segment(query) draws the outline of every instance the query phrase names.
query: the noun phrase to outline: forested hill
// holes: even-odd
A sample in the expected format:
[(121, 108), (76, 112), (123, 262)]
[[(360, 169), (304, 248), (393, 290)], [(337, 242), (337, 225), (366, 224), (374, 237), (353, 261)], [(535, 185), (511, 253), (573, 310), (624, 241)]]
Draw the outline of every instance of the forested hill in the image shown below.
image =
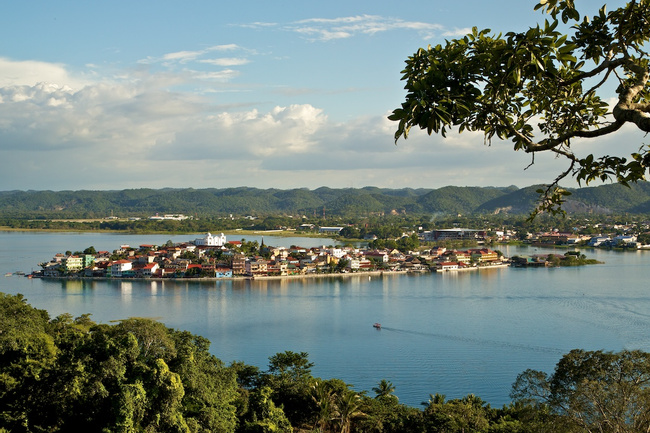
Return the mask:
[[(294, 215), (363, 216), (373, 214), (404, 213), (409, 214), (465, 214), (506, 212), (524, 214), (530, 212), (538, 198), (537, 185), (520, 189), (516, 187), (460, 187), (449, 186), (437, 189), (389, 189), (373, 187), (336, 189), (324, 187), (312, 190), (302, 188), (285, 190), (249, 188), (201, 189), (136, 189), (116, 191), (0, 191), (0, 217), (99, 218), (110, 216), (149, 216), (155, 214), (179, 213), (198, 216), (290, 214)], [(572, 194), (564, 207), (568, 212), (583, 213), (650, 213), (650, 185), (645, 182), (627, 188), (617, 184), (571, 190)]]

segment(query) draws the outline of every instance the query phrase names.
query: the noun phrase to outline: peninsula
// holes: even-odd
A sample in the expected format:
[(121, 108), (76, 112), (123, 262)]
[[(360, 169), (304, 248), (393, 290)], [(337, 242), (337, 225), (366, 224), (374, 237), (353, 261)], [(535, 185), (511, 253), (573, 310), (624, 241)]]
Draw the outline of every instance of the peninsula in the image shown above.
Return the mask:
[(338, 275), (379, 272), (440, 272), (474, 270), (510, 266), (542, 267), (547, 266), (570, 266), (599, 263), (574, 252), (568, 252), (563, 255), (554, 254), (507, 258), (501, 252), (484, 247), (464, 250), (448, 249), (442, 247), (404, 252), (397, 249), (375, 249), (346, 246), (305, 248), (299, 246), (275, 247), (256, 242), (227, 240), (224, 234), (214, 235), (208, 232), (205, 236), (185, 242), (177, 243), (168, 242), (163, 245), (142, 244), (136, 247), (122, 245), (112, 251), (97, 251), (92, 246), (77, 252), (57, 253), (50, 261), (40, 263), (41, 270), (33, 272), (29, 277), (52, 278), (137, 278), (141, 279), (200, 278), (205, 279), (295, 277)]
[(41, 270), (32, 273), (31, 277), (58, 278), (246, 278), (325, 275), (330, 274), (346, 274), (377, 271), (384, 272), (420, 272), (476, 269), (484, 267), (507, 266), (510, 261), (499, 252), (485, 247), (460, 251), (437, 247), (432, 249), (405, 252), (395, 249), (374, 249), (345, 246), (307, 248), (298, 246), (284, 247), (275, 247), (255, 242), (227, 240), (224, 234), (215, 235), (208, 233), (203, 237), (180, 243), (167, 242), (164, 246), (147, 244), (134, 247), (125, 244), (112, 251), (97, 251), (92, 246), (77, 252), (58, 253), (49, 261), (40, 264)]

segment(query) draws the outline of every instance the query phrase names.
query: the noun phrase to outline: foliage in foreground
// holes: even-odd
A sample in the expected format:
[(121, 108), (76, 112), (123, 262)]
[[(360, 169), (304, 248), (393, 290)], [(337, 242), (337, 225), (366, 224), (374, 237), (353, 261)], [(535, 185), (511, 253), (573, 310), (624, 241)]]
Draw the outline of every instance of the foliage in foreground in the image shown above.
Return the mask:
[(401, 404), (394, 394), (395, 388), (388, 380), (379, 381), (372, 397), (337, 379), (323, 380), (312, 376), (307, 354), (287, 351), (270, 357), (267, 372), (238, 361), (227, 367), (209, 352), (209, 341), (188, 332), (173, 330), (154, 320), (131, 318), (112, 325), (96, 324), (86, 315), (75, 318), (65, 314), (51, 319), (46, 311), (31, 307), (21, 295), (0, 295), (0, 432), (53, 432), (76, 431), (129, 432), (335, 432), (418, 433), (431, 432), (462, 433), (585, 432), (628, 432), (647, 431), (650, 426), (650, 353), (627, 351), (618, 353), (573, 351), (563, 357), (552, 375), (532, 370), (522, 372), (513, 387), (513, 404), (496, 409), (474, 395), (448, 400), (441, 394), (431, 395), (421, 409)]

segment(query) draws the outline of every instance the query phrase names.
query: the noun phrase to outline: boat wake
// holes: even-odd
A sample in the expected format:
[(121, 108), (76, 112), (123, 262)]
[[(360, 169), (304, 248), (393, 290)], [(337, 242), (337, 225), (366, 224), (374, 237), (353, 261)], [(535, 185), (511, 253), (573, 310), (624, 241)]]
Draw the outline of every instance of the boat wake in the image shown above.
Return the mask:
[(538, 346), (520, 343), (494, 340), (477, 338), (462, 336), (447, 334), (401, 329), (383, 326), (380, 328), (384, 331), (421, 336), (460, 342), (477, 345), (496, 347), (501, 347), (509, 349), (514, 349), (547, 353), (554, 353), (562, 355), (569, 351), (553, 347)]

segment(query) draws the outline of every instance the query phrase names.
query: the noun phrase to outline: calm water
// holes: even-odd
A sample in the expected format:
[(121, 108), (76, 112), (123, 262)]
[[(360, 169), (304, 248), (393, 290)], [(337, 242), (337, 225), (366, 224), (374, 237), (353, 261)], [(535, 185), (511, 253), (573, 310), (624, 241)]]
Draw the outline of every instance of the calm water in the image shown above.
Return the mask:
[[(624, 348), (650, 350), (650, 295), (648, 291), (650, 252), (619, 253), (585, 249), (587, 256), (607, 262), (603, 265), (555, 269), (498, 269), (479, 272), (281, 281), (211, 282), (115, 282), (50, 281), (17, 277), (0, 277), (0, 291), (24, 294), (33, 306), (46, 309), (54, 316), (66, 312), (77, 315), (89, 312), (98, 323), (135, 316), (157, 318), (172, 328), (185, 329), (211, 340), (213, 353), (227, 363), (238, 359), (265, 369), (270, 355), (286, 350), (309, 352), (316, 377), (344, 379), (358, 390), (371, 390), (382, 378), (392, 381), (401, 402), (417, 406), (431, 394), (441, 393), (452, 399), (472, 392), (497, 407), (509, 401), (510, 386), (520, 371), (530, 368), (551, 372), (561, 355), (574, 348), (616, 350)], [(0, 273), (38, 269), (37, 263), (50, 259), (56, 252), (82, 250), (91, 245), (98, 250), (112, 250), (123, 244), (136, 245), (191, 240), (194, 236), (31, 233), (0, 232)], [(322, 239), (265, 237), (265, 244), (315, 246), (324, 243)], [(506, 255), (538, 253), (543, 251), (500, 248)], [(384, 328), (378, 332), (371, 325), (380, 321)]]

